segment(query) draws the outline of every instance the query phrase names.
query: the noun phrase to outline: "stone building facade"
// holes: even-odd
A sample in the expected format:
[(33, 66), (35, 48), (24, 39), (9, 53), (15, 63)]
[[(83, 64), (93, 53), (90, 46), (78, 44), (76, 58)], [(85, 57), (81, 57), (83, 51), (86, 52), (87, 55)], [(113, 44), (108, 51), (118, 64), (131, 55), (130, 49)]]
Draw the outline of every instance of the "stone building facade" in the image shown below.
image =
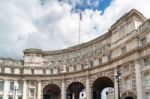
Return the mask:
[(24, 49), (24, 60), (19, 60), (0, 58), (0, 99), (79, 99), (79, 95), (81, 91), (85, 91), (86, 95), (84, 99), (100, 99), (102, 90), (107, 87), (112, 87), (115, 91), (115, 99), (118, 99), (118, 84), (116, 80), (116, 74), (119, 69), (121, 74), (119, 86), (121, 99), (150, 99), (150, 20), (146, 19), (141, 13), (134, 9), (124, 15), (111, 26), (108, 32), (97, 38), (88, 42), (65, 49), (53, 51), (43, 51), (40, 49)]

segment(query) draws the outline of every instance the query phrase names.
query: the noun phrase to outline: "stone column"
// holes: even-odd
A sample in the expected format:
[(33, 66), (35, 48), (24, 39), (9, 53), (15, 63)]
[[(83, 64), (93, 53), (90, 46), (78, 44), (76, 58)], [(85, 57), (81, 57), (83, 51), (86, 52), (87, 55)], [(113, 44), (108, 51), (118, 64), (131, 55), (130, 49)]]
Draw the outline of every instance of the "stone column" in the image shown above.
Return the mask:
[(41, 81), (38, 81), (38, 90), (37, 99), (41, 99)]
[(143, 95), (142, 84), (142, 80), (141, 76), (142, 78), (141, 74), (140, 61), (141, 60), (135, 60), (135, 68), (136, 82), (136, 87), (137, 95), (137, 99), (143, 99)]
[(27, 83), (25, 79), (23, 82), (23, 99), (27, 99)]
[(86, 99), (91, 99), (91, 94), (90, 81), (89, 76), (87, 76), (86, 79)]
[(62, 84), (61, 93), (61, 99), (66, 99), (66, 93), (65, 86), (65, 82), (66, 81), (62, 80)]
[(118, 85), (116, 77), (117, 73), (117, 68), (114, 68), (114, 87), (115, 95), (115, 99), (118, 99)]
[(9, 82), (6, 78), (6, 80), (4, 80), (4, 90), (3, 95), (3, 99), (8, 99), (8, 94), (9, 86)]

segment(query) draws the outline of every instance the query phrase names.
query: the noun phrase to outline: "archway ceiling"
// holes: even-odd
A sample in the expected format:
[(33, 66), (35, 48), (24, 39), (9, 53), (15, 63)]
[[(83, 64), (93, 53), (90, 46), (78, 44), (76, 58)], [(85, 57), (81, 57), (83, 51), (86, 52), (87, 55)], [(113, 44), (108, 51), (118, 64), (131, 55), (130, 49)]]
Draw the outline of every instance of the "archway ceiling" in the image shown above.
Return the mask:
[(68, 92), (73, 93), (77, 93), (84, 89), (85, 88), (83, 84), (78, 82), (75, 82), (70, 85), (69, 86), (67, 90)]
[(109, 87), (114, 87), (114, 83), (113, 82), (110, 78), (104, 77), (100, 78), (98, 78), (93, 84), (93, 90), (96, 90), (101, 92), (104, 88)]
[(55, 93), (59, 93), (60, 91), (60, 89), (57, 85), (51, 84), (49, 85), (48, 85), (44, 88), (44, 92)]

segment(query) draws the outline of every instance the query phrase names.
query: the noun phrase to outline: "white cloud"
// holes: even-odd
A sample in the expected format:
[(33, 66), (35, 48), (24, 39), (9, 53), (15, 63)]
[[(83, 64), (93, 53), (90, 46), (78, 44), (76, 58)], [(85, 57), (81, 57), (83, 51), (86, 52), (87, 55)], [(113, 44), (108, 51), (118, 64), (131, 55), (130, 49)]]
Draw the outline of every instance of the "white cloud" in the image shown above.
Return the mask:
[[(56, 0), (43, 0), (43, 4), (41, 6), (41, 0), (28, 0), (30, 1), (22, 0), (1, 0), (0, 7), (0, 56), (4, 57), (8, 57), (21, 58), (23, 54), (22, 51), (26, 48), (38, 48), (46, 50), (51, 50), (65, 48), (73, 45), (78, 44), (78, 27), (79, 17), (77, 13), (72, 13), (71, 9), (75, 6), (76, 2), (79, 2), (79, 0), (59, 0), (62, 1), (61, 3)], [(150, 14), (148, 10), (150, 9), (150, 0), (113, 0), (109, 7), (105, 10), (103, 15), (101, 15), (101, 11), (88, 9), (83, 12), (83, 20), (81, 23), (81, 42), (85, 42), (99, 36), (107, 31), (110, 26), (121, 16), (125, 13), (134, 8), (138, 10), (142, 13), (148, 18), (150, 17)], [(72, 3), (64, 3), (67, 2), (69, 1)], [(75, 2), (72, 1), (77, 1)]]

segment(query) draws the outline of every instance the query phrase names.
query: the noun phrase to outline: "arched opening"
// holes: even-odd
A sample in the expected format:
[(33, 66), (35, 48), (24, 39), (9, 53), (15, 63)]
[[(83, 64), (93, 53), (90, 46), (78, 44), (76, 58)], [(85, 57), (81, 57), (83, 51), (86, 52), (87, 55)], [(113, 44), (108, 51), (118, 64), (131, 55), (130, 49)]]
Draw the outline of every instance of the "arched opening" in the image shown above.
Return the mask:
[(59, 87), (57, 85), (53, 84), (50, 84), (46, 86), (45, 87), (43, 90), (43, 99), (61, 99), (61, 95), (60, 92), (61, 92)]
[(134, 93), (129, 91), (128, 91), (124, 93), (123, 92), (121, 99), (137, 99), (135, 94), (134, 96)]
[(129, 96), (127, 97), (124, 98), (126, 99), (135, 99), (133, 97)]
[(67, 89), (67, 99), (79, 99), (80, 95), (80, 91), (81, 93), (84, 88), (85, 88), (83, 84), (79, 82), (75, 82), (71, 83)]
[(93, 92), (93, 99), (102, 99), (102, 91), (107, 88), (114, 88), (114, 84), (112, 80), (110, 78), (106, 77), (103, 77), (96, 79), (93, 84), (92, 88)]
[(114, 88), (111, 87), (107, 87), (103, 89), (101, 93), (101, 99), (115, 99), (113, 98), (114, 96)]

